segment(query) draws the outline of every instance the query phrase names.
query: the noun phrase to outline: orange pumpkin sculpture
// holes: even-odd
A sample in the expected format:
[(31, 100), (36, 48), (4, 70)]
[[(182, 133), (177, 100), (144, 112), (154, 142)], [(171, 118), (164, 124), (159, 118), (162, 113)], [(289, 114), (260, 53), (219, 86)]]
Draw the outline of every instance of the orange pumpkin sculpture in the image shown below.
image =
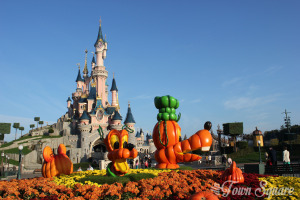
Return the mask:
[(240, 169), (236, 167), (236, 163), (237, 162), (233, 161), (231, 166), (229, 167), (231, 168), (226, 169), (222, 175), (221, 178), (221, 180), (226, 181), (230, 181), (228, 180), (235, 181), (234, 183), (244, 183), (244, 177), (242, 173), (241, 169)]
[(132, 144), (128, 143), (128, 134), (127, 130), (124, 129), (120, 131), (114, 129), (109, 132), (109, 133), (104, 140), (106, 147), (108, 151), (108, 159), (112, 161), (108, 166), (107, 169), (107, 175), (112, 176), (124, 176), (129, 170), (130, 169), (126, 160), (127, 159), (131, 159), (136, 158), (138, 153), (137, 151)]
[[(169, 96), (156, 97), (154, 101), (157, 108), (160, 109), (160, 113), (158, 115), (158, 121), (155, 126), (153, 130), (153, 141), (157, 149), (155, 153), (155, 158), (158, 163), (155, 168), (164, 168), (175, 169), (180, 167), (177, 163), (182, 162), (190, 162), (195, 161), (201, 159), (201, 156), (195, 155), (187, 152), (200, 149), (203, 151), (209, 151), (210, 147), (212, 143), (212, 137), (209, 131), (212, 125), (211, 122), (206, 122), (204, 125), (204, 129), (197, 132), (188, 139), (181, 141), (181, 129), (176, 120), (173, 119), (165, 120), (169, 118), (167, 112), (167, 111), (171, 110), (170, 116), (175, 113), (175, 109), (179, 107), (179, 102), (175, 98), (168, 95)], [(172, 105), (172, 101), (175, 101), (176, 106), (175, 107)], [(163, 99), (167, 99), (165, 103)]]
[(188, 199), (190, 200), (217, 200), (219, 199), (216, 195), (211, 192), (207, 191), (202, 191), (204, 192), (200, 192), (193, 195)]
[(58, 155), (54, 155), (53, 151), (52, 150), (49, 146), (46, 146), (43, 151), (44, 162), (42, 166), (42, 173), (43, 177), (48, 178), (49, 178), (62, 174), (70, 175), (73, 171), (73, 164), (69, 158), (66, 154), (66, 149), (65, 145), (61, 144), (60, 144), (57, 151), (58, 151)]

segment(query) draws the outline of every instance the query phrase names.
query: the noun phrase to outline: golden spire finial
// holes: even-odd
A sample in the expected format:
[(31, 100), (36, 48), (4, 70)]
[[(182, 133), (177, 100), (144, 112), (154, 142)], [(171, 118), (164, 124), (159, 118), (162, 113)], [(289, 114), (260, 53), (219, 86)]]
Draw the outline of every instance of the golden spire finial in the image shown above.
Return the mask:
[(100, 17), (100, 21), (99, 19), (100, 28), (101, 26), (101, 21), (102, 23), (101, 19), (101, 15)]
[(80, 70), (80, 63), (75, 64), (77, 65), (79, 70)]
[(88, 50), (86, 48), (85, 51), (86, 55), (88, 52)]
[(128, 101), (128, 107), (130, 107), (130, 101)]
[(93, 54), (93, 58), (95, 53), (95, 52), (90, 52)]

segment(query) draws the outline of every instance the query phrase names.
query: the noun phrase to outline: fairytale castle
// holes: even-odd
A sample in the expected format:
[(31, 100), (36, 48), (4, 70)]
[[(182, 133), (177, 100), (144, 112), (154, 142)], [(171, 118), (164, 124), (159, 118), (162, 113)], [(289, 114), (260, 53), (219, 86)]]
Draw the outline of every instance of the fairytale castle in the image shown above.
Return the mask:
[[(122, 117), (119, 111), (120, 110), (117, 84), (114, 75), (110, 89), (111, 95), (111, 102), (109, 98), (108, 71), (104, 65), (104, 61), (106, 57), (108, 46), (106, 39), (103, 35), (100, 20), (98, 35), (94, 45), (95, 49), (91, 64), (91, 69), (88, 69), (87, 58), (87, 50), (85, 50), (85, 61), (82, 73), (79, 65), (78, 74), (76, 80), (77, 86), (76, 91), (72, 93), (72, 100), (69, 96), (67, 100), (67, 113), (58, 119), (57, 123), (51, 126), (55, 132), (48, 135), (61, 135), (63, 138), (51, 139), (47, 145), (56, 150), (58, 142), (64, 143), (67, 148), (67, 153), (73, 163), (84, 161), (91, 159), (95, 160), (104, 159), (104, 153), (106, 150), (104, 142), (100, 138), (98, 130), (100, 126), (104, 134), (104, 139), (111, 129), (121, 130), (125, 125), (134, 131), (129, 132), (129, 142), (135, 145), (137, 150), (142, 153), (147, 153), (154, 152), (156, 149), (153, 143), (152, 136), (147, 134), (146, 139), (142, 130), (135, 131), (135, 122), (129, 102), (126, 117), (122, 125)], [(30, 132), (31, 135), (36, 135), (47, 134), (36, 129)]]

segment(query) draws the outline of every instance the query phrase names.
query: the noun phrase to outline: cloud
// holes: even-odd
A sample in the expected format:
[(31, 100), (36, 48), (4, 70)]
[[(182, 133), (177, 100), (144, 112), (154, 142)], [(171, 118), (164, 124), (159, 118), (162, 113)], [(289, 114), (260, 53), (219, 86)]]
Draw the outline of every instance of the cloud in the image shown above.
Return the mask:
[(225, 108), (230, 109), (234, 109), (239, 110), (243, 109), (252, 108), (266, 104), (276, 101), (279, 95), (270, 95), (272, 96), (260, 97), (241, 97), (229, 100), (224, 103)]
[(230, 80), (225, 80), (227, 81), (223, 82), (222, 87), (227, 87), (231, 85), (235, 84), (241, 80), (243, 79), (241, 77), (237, 77)]
[(266, 74), (270, 74), (275, 73), (283, 68), (282, 66), (271, 66), (273, 67), (269, 67), (265, 70), (264, 71), (263, 73)]
[(192, 103), (197, 103), (201, 102), (201, 99), (195, 99), (190, 102)]

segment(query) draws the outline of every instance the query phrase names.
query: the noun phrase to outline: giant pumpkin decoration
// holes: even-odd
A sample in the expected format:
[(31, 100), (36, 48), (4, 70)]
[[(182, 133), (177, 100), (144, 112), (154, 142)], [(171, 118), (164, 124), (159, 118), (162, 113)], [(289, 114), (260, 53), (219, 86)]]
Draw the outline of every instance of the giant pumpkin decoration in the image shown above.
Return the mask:
[(211, 192), (207, 191), (204, 191), (197, 193), (193, 195), (188, 199), (190, 200), (217, 200), (219, 199), (216, 195)]
[(244, 177), (242, 173), (241, 169), (240, 169), (236, 167), (236, 163), (237, 162), (233, 161), (230, 167), (231, 168), (226, 169), (222, 175), (221, 178), (221, 180), (226, 181), (235, 181), (235, 183), (244, 183)]
[(70, 175), (73, 171), (73, 164), (69, 158), (66, 154), (66, 147), (62, 144), (60, 144), (58, 148), (58, 154), (56, 155), (55, 156), (52, 150), (49, 146), (46, 146), (43, 151), (44, 162), (42, 166), (42, 173), (43, 177), (48, 178), (63, 174)]
[(195, 161), (201, 159), (201, 157), (197, 155), (188, 153), (189, 152), (195, 150), (201, 149), (203, 151), (208, 151), (212, 143), (212, 137), (209, 131), (211, 128), (211, 122), (205, 122), (204, 129), (197, 132), (188, 139), (181, 141), (181, 129), (177, 122), (179, 121), (180, 115), (177, 117), (175, 113), (177, 108), (179, 107), (179, 101), (173, 97), (168, 95), (161, 97), (155, 97), (154, 102), (157, 109), (159, 109), (159, 113), (157, 116), (158, 121), (153, 130), (153, 141), (157, 149), (155, 153), (155, 158), (158, 163), (156, 166), (158, 168), (164, 168), (175, 169), (180, 167), (177, 163), (182, 162), (190, 162)]
[(128, 143), (128, 134), (127, 130), (124, 129), (119, 131), (114, 129), (109, 132), (104, 141), (107, 149), (108, 151), (108, 159), (112, 161), (107, 167), (107, 175), (116, 177), (117, 176), (124, 176), (129, 170), (130, 169), (126, 160), (127, 159), (131, 159), (136, 158), (138, 153), (137, 151), (132, 144)]

